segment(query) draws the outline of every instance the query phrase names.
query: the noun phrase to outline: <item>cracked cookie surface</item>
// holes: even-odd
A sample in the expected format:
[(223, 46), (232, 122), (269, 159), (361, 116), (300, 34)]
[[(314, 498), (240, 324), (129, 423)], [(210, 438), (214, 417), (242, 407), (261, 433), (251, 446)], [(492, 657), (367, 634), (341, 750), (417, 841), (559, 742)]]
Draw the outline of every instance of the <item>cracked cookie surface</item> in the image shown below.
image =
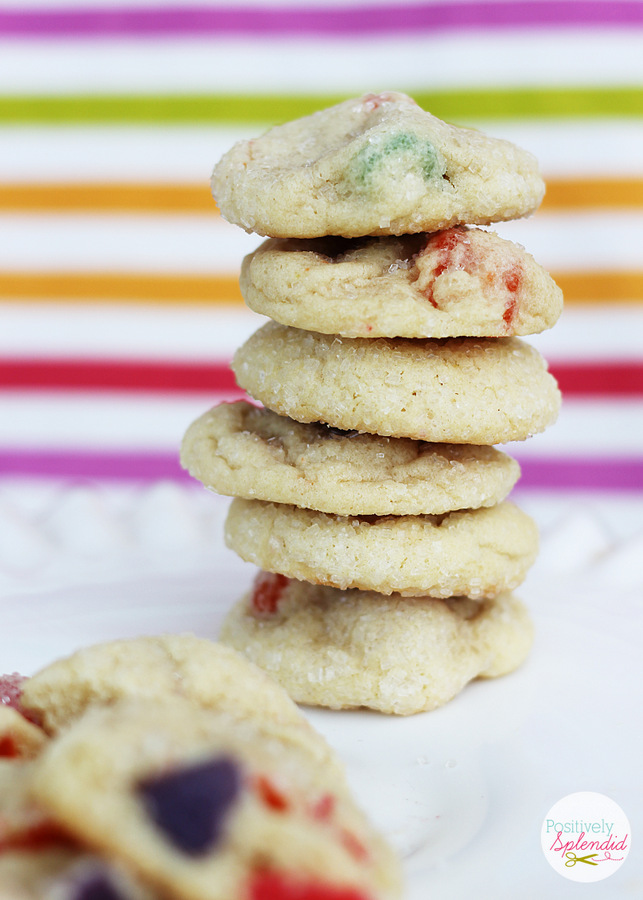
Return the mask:
[(506, 497), (520, 475), (518, 463), (506, 454), (490, 446), (433, 444), (407, 439), (340, 431), (318, 423), (304, 424), (242, 401), (217, 406), (192, 423), (183, 440), (181, 457), (184, 467), (209, 488), (226, 495), (284, 503), (342, 515), (437, 514), (456, 509), (493, 505)]
[[(393, 714), (407, 715), (433, 709), (452, 699), (471, 679), (502, 676), (518, 667), (528, 655), (532, 640), (532, 625), (523, 603), (509, 592), (479, 603), (465, 598), (444, 599), (385, 597), (375, 593), (352, 590), (346, 591), (284, 579), (269, 591), (274, 601), (271, 607), (257, 609), (252, 590), (232, 608), (224, 623), (220, 639), (237, 648), (279, 681), (298, 702), (337, 709), (366, 707)], [(257, 580), (265, 585), (280, 577), (261, 573)]]
[(57, 735), (92, 707), (110, 705), (120, 700), (137, 697), (152, 702), (167, 698), (182, 698), (197, 706), (268, 722), (292, 725), (292, 734), (298, 734), (302, 746), (323, 764), (339, 772), (341, 766), (325, 740), (312, 728), (286, 693), (260, 670), (228, 647), (190, 634), (168, 634), (107, 642), (83, 648), (50, 664), (25, 681), (21, 699), (22, 708), (39, 720), (47, 733)]
[(455, 227), (440, 233), (350, 240), (329, 237), (311, 241), (270, 239), (243, 260), (240, 281), (241, 290), (248, 307), (283, 324), (312, 331), (355, 337), (411, 337), (503, 336), (535, 334), (553, 326), (562, 312), (562, 292), (543, 268), (522, 247), (483, 230)]
[(257, 139), (238, 142), (213, 169), (212, 191), (224, 217), (248, 231), (275, 237), (301, 237), (403, 234), (441, 230), (456, 224), (486, 224), (526, 216), (539, 207), (545, 188), (533, 155), (509, 142), (445, 123), (420, 108), (410, 97), (394, 91), (376, 95), (368, 94), (272, 129)]

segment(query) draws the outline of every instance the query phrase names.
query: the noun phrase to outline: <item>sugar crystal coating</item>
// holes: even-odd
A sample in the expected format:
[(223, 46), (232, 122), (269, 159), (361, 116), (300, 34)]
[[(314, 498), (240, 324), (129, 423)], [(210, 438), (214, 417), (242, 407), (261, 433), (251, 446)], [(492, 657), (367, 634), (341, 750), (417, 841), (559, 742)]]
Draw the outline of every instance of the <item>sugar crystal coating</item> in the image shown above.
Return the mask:
[(451, 126), (421, 109), (408, 95), (387, 91), (376, 96), (368, 94), (276, 127), (256, 139), (239, 141), (218, 163), (212, 175), (212, 190), (223, 217), (249, 231), (269, 236), (311, 238), (328, 235), (349, 236), (403, 234), (441, 230), (455, 224), (488, 224), (531, 214), (541, 202), (545, 187), (532, 154), (504, 140), (489, 137), (477, 131)]

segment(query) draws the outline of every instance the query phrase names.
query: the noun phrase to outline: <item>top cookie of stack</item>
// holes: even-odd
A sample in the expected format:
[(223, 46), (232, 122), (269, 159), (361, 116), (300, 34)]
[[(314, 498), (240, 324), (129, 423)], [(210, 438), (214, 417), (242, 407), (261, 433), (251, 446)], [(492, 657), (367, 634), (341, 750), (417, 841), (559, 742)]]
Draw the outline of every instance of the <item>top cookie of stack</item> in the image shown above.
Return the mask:
[[(242, 262), (241, 289), (248, 306), (271, 319), (236, 352), (233, 364), (238, 383), (265, 408), (237, 404), (209, 411), (190, 427), (183, 442), (182, 463), (209, 488), (234, 496), (225, 537), (236, 553), (283, 579), (268, 585), (265, 579), (229, 618), (222, 637), (272, 672), (297, 700), (334, 706), (368, 705), (394, 712), (411, 712), (443, 703), (473, 676), (506, 672), (525, 658), (530, 630), (521, 607), (498, 613), (535, 558), (538, 539), (533, 521), (505, 499), (519, 475), (517, 463), (491, 445), (525, 439), (555, 421), (561, 395), (540, 354), (517, 337), (550, 328), (561, 313), (562, 295), (552, 279), (522, 248), (476, 226), (528, 215), (538, 207), (545, 189), (533, 156), (508, 142), (442, 123), (401, 93), (385, 93), (356, 99), (271, 130), (257, 140), (240, 142), (215, 166), (212, 191), (226, 219), (270, 238)], [(345, 668), (328, 665), (321, 688), (310, 673), (336, 657), (329, 620), (338, 617), (334, 634), (357, 635), (348, 620), (380, 607), (378, 602), (392, 593), (429, 602), (405, 611), (400, 633), (397, 681), (407, 676), (405, 704), (356, 688), (366, 669), (362, 646), (341, 647)], [(443, 625), (410, 623), (415, 612), (434, 614), (445, 599), (444, 613), (459, 634), (439, 652), (468, 662), (436, 689), (443, 657), (422, 668), (419, 691), (410, 687), (413, 654), (423, 658)], [(297, 648), (310, 647), (315, 605), (322, 605), (327, 637), (315, 641), (317, 657), (307, 659)], [(513, 622), (514, 653), (503, 657), (506, 634), (490, 623), (494, 616)], [(493, 603), (460, 611), (450, 600), (460, 596)], [(329, 592), (360, 589), (334, 603)], [(476, 639), (469, 624), (486, 632), (483, 640)], [(303, 582), (295, 591), (286, 585), (290, 577)], [(382, 684), (386, 677), (383, 658), (377, 662)], [(298, 622), (290, 635), (287, 609)], [(405, 640), (414, 631), (417, 648)]]
[(399, 93), (389, 92), (351, 100), (304, 118), (274, 128), (258, 139), (237, 143), (216, 166), (212, 179), (213, 192), (223, 216), (246, 230), (267, 236), (311, 238), (332, 235), (351, 237), (404, 234), (442, 230), (456, 224), (487, 224), (531, 214), (539, 205), (545, 192), (534, 156), (511, 144), (474, 131), (450, 126), (421, 109), (411, 98)]

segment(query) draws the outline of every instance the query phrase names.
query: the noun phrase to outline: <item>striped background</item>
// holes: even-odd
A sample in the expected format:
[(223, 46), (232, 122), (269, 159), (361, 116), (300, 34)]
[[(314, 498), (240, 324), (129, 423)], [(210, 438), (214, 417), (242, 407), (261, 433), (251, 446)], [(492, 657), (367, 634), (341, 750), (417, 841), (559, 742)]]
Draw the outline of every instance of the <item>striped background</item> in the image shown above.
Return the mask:
[(365, 91), (403, 90), (439, 117), (514, 140), (537, 154), (549, 186), (544, 205), (533, 219), (499, 226), (498, 232), (523, 244), (556, 277), (566, 296), (566, 311), (555, 329), (534, 339), (559, 380), (566, 399), (559, 423), (545, 434), (509, 450), (523, 463), (522, 491), (625, 498), (643, 504), (643, 29), (643, 3), (636, 0), (463, 0), (459, 2), (325, 2), (185, 3), (24, 0), (0, 6), (0, 486), (20, 479), (110, 482), (184, 479), (176, 455), (185, 426), (212, 403), (238, 395), (227, 363), (234, 349), (262, 320), (243, 308), (236, 281), (240, 259), (260, 242), (220, 219), (207, 185), (213, 164), (234, 140)]

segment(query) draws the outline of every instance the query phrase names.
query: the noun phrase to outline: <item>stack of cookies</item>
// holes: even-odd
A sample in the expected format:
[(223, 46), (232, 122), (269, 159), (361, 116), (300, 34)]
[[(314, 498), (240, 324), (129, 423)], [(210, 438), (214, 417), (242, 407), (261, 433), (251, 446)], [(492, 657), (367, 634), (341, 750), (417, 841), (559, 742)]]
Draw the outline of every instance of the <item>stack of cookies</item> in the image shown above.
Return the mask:
[(492, 445), (523, 440), (549, 426), (557, 416), (561, 395), (539, 352), (518, 338), (553, 326), (562, 308), (561, 290), (524, 249), (478, 226), (528, 215), (538, 207), (545, 189), (533, 156), (512, 144), (442, 123), (401, 93), (362, 97), (272, 130), (257, 140), (238, 143), (215, 168), (212, 189), (225, 218), (269, 238), (242, 263), (241, 289), (248, 306), (271, 319), (237, 351), (232, 365), (238, 382), (262, 407), (243, 402), (216, 407), (190, 426), (183, 443), (182, 464), (209, 488), (234, 497), (225, 527), (228, 546), (261, 569), (252, 591), (228, 614), (221, 637), (270, 673), (299, 702), (336, 708), (366, 707), (406, 715), (442, 705), (473, 678), (499, 676), (517, 667), (527, 655), (533, 634), (527, 612), (512, 591), (524, 578), (537, 553), (537, 529), (530, 518), (506, 498), (519, 476), (518, 463)]

